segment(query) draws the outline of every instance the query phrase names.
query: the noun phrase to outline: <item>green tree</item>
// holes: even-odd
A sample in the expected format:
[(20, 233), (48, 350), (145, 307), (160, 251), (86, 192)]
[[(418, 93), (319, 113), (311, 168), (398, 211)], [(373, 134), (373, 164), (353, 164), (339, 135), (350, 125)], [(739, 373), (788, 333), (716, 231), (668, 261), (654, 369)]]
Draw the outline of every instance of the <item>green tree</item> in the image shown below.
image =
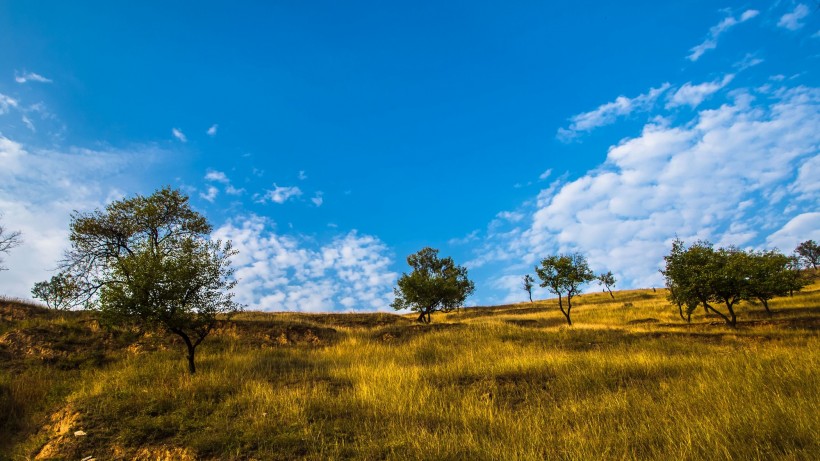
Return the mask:
[(596, 277), (599, 285), (603, 285), (609, 293), (613, 300), (615, 297), (610, 288), (615, 285), (617, 281), (612, 272), (609, 270), (606, 274), (601, 274)]
[(75, 280), (69, 275), (63, 273), (59, 273), (51, 278), (50, 280), (36, 283), (31, 291), (34, 298), (40, 299), (45, 302), (47, 306), (53, 309), (65, 310), (76, 304), (76, 301), (79, 294), (79, 287)]
[(527, 274), (523, 278), (522, 283), (523, 289), (528, 293), (530, 302), (533, 303), (532, 294), (532, 290), (534, 286), (534, 279), (531, 275)]
[[(9, 231), (0, 223), (0, 255), (7, 254), (9, 253), (11, 249), (15, 248), (22, 244), (22, 240), (20, 231)], [(3, 260), (0, 256), (0, 271), (8, 269), (3, 266)], [(0, 218), (2, 218), (2, 214), (0, 214)]]
[(776, 250), (749, 252), (748, 283), (746, 295), (748, 299), (756, 299), (760, 301), (768, 314), (772, 314), (768, 302), (775, 297), (788, 295), (803, 288), (808, 281), (797, 271), (792, 269), (795, 263), (794, 258), (785, 255)]
[[(580, 288), (585, 284), (595, 279), (595, 275), (589, 268), (585, 257), (579, 253), (572, 253), (548, 257), (542, 260), (540, 266), (535, 267), (536, 274), (542, 280), (541, 287), (545, 287), (559, 297), (559, 308), (569, 324), (572, 325), (571, 316), (571, 298), (580, 293)], [(564, 311), (563, 300), (566, 295), (567, 307)]]
[(412, 270), (409, 274), (405, 273), (398, 279), (396, 288), (394, 288), (395, 299), (392, 305), (396, 310), (409, 309), (419, 314), (418, 322), (430, 323), (432, 313), (436, 311), (449, 312), (463, 304), (466, 299), (474, 290), (474, 283), (467, 278), (467, 268), (456, 265), (450, 257), (439, 258), (437, 249), (427, 247), (407, 257), (407, 261)]
[(814, 240), (807, 240), (798, 245), (795, 251), (802, 263), (807, 267), (811, 266), (813, 269), (817, 269), (818, 265), (820, 262), (820, 246)]
[(146, 328), (157, 328), (180, 337), (186, 345), (189, 373), (196, 372), (194, 357), (197, 346), (205, 339), (220, 318), (241, 310), (230, 291), (236, 284), (230, 264), (230, 257), (236, 253), (229, 242), (212, 241), (208, 237), (212, 229), (204, 217), (190, 208), (188, 197), (177, 190), (164, 188), (147, 197), (138, 196), (113, 202), (104, 209), (85, 214), (74, 212), (70, 226), (71, 247), (61, 265), (64, 275), (76, 283), (76, 299), (100, 310), (103, 318), (112, 322), (135, 322)]

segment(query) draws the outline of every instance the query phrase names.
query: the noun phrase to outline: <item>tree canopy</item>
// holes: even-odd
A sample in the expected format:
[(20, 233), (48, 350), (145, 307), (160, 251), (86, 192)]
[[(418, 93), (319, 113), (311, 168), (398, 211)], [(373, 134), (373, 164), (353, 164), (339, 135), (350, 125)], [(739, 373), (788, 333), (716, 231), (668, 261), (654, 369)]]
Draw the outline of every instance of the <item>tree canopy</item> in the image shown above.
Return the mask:
[(439, 258), (437, 249), (427, 247), (407, 257), (407, 263), (413, 269), (409, 274), (405, 273), (398, 279), (396, 288), (394, 288), (395, 299), (391, 306), (396, 310), (409, 309), (419, 314), (418, 321), (430, 324), (432, 313), (436, 311), (449, 312), (462, 305), (466, 299), (474, 290), (474, 284), (467, 276), (467, 269), (461, 266), (456, 265), (450, 257)]
[(524, 290), (528, 293), (530, 302), (533, 303), (532, 294), (532, 290), (534, 286), (535, 279), (529, 274), (525, 274), (522, 280), (522, 286)]
[[(580, 293), (580, 289), (585, 284), (595, 279), (595, 275), (590, 269), (584, 256), (577, 252), (569, 254), (563, 254), (546, 258), (541, 261), (541, 265), (535, 267), (536, 274), (542, 280), (541, 287), (545, 287), (559, 297), (559, 308), (569, 324), (572, 325), (571, 316), (572, 305), (571, 301), (572, 297)], [(566, 311), (563, 306), (563, 299), (566, 295), (567, 305)]]
[(810, 267), (816, 270), (820, 261), (820, 246), (814, 240), (808, 240), (801, 243), (795, 250), (800, 260), (806, 267)]
[(220, 316), (241, 310), (230, 291), (236, 284), (230, 264), (230, 257), (236, 253), (229, 242), (210, 241), (211, 226), (203, 216), (190, 208), (188, 197), (177, 190), (164, 188), (147, 197), (138, 195), (134, 197), (113, 202), (104, 209), (88, 213), (73, 213), (70, 226), (70, 249), (61, 265), (61, 276), (75, 284), (73, 298), (99, 310), (105, 319), (115, 322), (135, 322), (147, 328), (160, 328), (180, 337), (186, 345), (189, 372), (195, 373), (194, 355), (196, 348), (212, 330)]
[(608, 270), (608, 272), (601, 274), (596, 277), (599, 285), (603, 285), (613, 299), (615, 298), (610, 288), (615, 285), (617, 281), (612, 272)]

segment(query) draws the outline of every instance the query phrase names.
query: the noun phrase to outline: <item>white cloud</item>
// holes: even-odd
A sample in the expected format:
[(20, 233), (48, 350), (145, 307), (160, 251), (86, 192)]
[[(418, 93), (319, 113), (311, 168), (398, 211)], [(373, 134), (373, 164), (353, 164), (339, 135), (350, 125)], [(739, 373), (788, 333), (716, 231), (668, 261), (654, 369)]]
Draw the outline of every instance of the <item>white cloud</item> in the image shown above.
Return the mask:
[(809, 7), (804, 4), (798, 4), (792, 12), (783, 15), (778, 22), (778, 26), (794, 31), (803, 27), (805, 24), (800, 21), (806, 17), (807, 17), (810, 12)]
[(751, 53), (747, 53), (744, 58), (734, 64), (733, 67), (737, 68), (740, 71), (756, 66), (764, 62), (764, 60), (755, 56), (755, 55)]
[(315, 195), (311, 200), (315, 205), (316, 207), (320, 207), (323, 203), (323, 192), (319, 191), (317, 191)]
[(17, 108), (18, 104), (17, 100), (5, 95), (0, 92), (0, 115), (6, 114), (13, 108)]
[(820, 89), (798, 87), (778, 90), (756, 99), (750, 90), (737, 90), (734, 100), (715, 109), (703, 110), (678, 125), (654, 122), (647, 124), (640, 135), (611, 147), (605, 163), (577, 179), (540, 192), (534, 205), (523, 205), (521, 211), (529, 214), (521, 226), (502, 232), (490, 232), (471, 267), (492, 262), (501, 263), (497, 278), (520, 273), (522, 265), (534, 263), (538, 258), (558, 252), (581, 251), (587, 255), (594, 271), (612, 270), (625, 287), (661, 286), (662, 281), (657, 271), (675, 235), (687, 241), (702, 238), (724, 245), (758, 246), (775, 244), (790, 251), (793, 241), (801, 241), (817, 235), (820, 198), (816, 179), (820, 164)]
[(465, 236), (461, 238), (453, 238), (448, 240), (448, 244), (452, 246), (465, 245), (472, 242), (477, 241), (478, 239), (479, 230), (474, 230)]
[(539, 176), (539, 180), (545, 180), (550, 177), (553, 171), (551, 168), (549, 169), (548, 169), (541, 174)]
[(727, 74), (723, 79), (703, 83), (696, 85), (692, 85), (690, 81), (686, 83), (670, 96), (666, 106), (667, 109), (685, 105), (695, 108), (709, 96), (723, 88), (733, 80), (735, 74)]
[(665, 83), (658, 88), (652, 88), (647, 93), (631, 98), (620, 96), (612, 102), (604, 104), (591, 111), (578, 114), (570, 118), (570, 126), (566, 128), (559, 128), (556, 138), (564, 142), (568, 142), (577, 137), (582, 133), (591, 131), (596, 128), (614, 123), (618, 117), (627, 116), (634, 112), (650, 110), (656, 99), (670, 87), (670, 83)]
[(201, 198), (209, 202), (213, 203), (217, 196), (219, 192), (218, 188), (209, 185), (205, 193), (201, 193), (199, 194)]
[(208, 181), (217, 182), (227, 184), (230, 182), (226, 174), (223, 172), (215, 170), (208, 170), (205, 175), (204, 179)]
[(691, 61), (697, 61), (706, 51), (717, 48), (718, 39), (720, 35), (730, 28), (736, 25), (744, 22), (757, 16), (760, 12), (756, 10), (747, 10), (737, 19), (731, 16), (725, 18), (719, 23), (711, 28), (707, 37), (702, 43), (690, 49), (691, 53), (686, 57)]
[(21, 118), (22, 121), (29, 130), (33, 132), (36, 132), (36, 128), (33, 123), (28, 117), (28, 116), (24, 114)]
[(216, 136), (218, 128), (218, 124), (213, 124), (206, 132), (209, 136), (213, 137)]
[(301, 170), (298, 174), (298, 178), (299, 180), (303, 180), (307, 179), (307, 175), (306, 175), (305, 171)]
[(257, 200), (259, 203), (263, 203), (267, 201), (271, 201), (281, 205), (292, 198), (301, 196), (302, 192), (300, 188), (296, 186), (289, 187), (287, 186), (279, 186), (274, 183), (274, 190), (267, 190), (263, 196)]
[(245, 188), (236, 188), (229, 184), (228, 184), (225, 189), (225, 193), (227, 194), (236, 196), (241, 195), (245, 192)]
[(233, 258), (238, 284), (235, 290), (238, 301), (247, 304), (251, 310), (282, 311), (380, 310), (388, 311), (393, 298), (392, 289), (397, 274), (389, 270), (391, 261), (387, 247), (376, 237), (361, 235), (354, 231), (334, 238), (328, 243), (319, 246), (306, 238), (275, 233), (272, 221), (252, 215), (225, 224), (214, 231), (214, 238), (232, 241), (239, 254)]
[(152, 148), (137, 148), (127, 151), (111, 149), (107, 151), (72, 148), (62, 150), (32, 149), (0, 135), (0, 199), (0, 210), (4, 215), (3, 221), (10, 229), (22, 231), (24, 243), (5, 258), (8, 269), (0, 278), (0, 294), (28, 299), (33, 283), (50, 278), (64, 250), (68, 248), (68, 227), (72, 210), (90, 211), (123, 196), (121, 189), (136, 190), (135, 178), (145, 173), (145, 169), (154, 164), (163, 156)]
[(187, 138), (182, 131), (176, 128), (172, 128), (172, 134), (175, 138), (184, 143), (187, 142)]
[(32, 72), (25, 72), (19, 73), (15, 72), (15, 82), (22, 84), (31, 81), (45, 83), (51, 83), (51, 80), (36, 73)]
[(779, 229), (768, 237), (766, 243), (768, 247), (775, 247), (787, 254), (791, 253), (801, 242), (808, 240), (820, 241), (820, 212), (807, 212), (799, 215), (790, 220)]

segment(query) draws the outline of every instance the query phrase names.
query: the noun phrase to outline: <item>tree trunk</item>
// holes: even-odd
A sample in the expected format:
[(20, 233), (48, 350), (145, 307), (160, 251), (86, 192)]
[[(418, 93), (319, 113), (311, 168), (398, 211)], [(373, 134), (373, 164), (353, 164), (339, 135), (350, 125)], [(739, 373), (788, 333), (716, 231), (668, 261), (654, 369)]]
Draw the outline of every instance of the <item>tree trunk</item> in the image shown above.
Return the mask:
[(729, 311), (731, 317), (730, 326), (735, 327), (736, 327), (736, 315), (733, 309), (733, 303), (727, 302), (725, 303)]
[(772, 314), (772, 313), (769, 308), (768, 304), (768, 300), (764, 298), (758, 298), (764, 306), (765, 310), (770, 317)]
[(609, 291), (609, 295), (610, 293), (612, 299), (615, 299), (614, 295), (610, 289), (608, 288), (610, 287), (607, 287), (607, 291)]
[(531, 291), (528, 291), (529, 297), (530, 302), (533, 303), (532, 295)]
[(568, 326), (572, 326), (572, 323), (570, 315), (571, 315), (571, 297), (568, 293), (567, 298), (567, 308), (565, 316), (568, 322)]
[(686, 319), (684, 316), (682, 309), (682, 303), (678, 303), (679, 313), (679, 317), (680, 315), (681, 319), (685, 321)]
[(711, 306), (707, 302), (703, 302), (704, 308), (707, 313), (711, 311), (719, 316), (729, 325), (735, 327), (734, 319), (735, 317), (734, 312), (730, 307), (730, 313), (733, 319), (731, 319)]
[(187, 348), (188, 356), (187, 354), (188, 370), (191, 375), (195, 374), (196, 370), (195, 363), (195, 353), (196, 345), (192, 342), (187, 334), (183, 331), (178, 329), (171, 330), (171, 331), (181, 337), (185, 343)]

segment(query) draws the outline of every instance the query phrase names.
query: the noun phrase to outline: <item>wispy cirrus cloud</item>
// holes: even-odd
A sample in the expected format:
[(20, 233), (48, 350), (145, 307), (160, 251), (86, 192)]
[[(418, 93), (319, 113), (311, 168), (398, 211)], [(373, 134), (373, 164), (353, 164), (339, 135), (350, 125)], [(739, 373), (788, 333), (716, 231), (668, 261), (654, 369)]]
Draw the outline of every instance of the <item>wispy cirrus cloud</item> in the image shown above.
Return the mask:
[(806, 25), (801, 21), (809, 15), (810, 11), (809, 7), (804, 4), (798, 4), (792, 11), (781, 16), (777, 24), (780, 27), (793, 31), (796, 31)]
[(759, 15), (759, 11), (750, 9), (743, 12), (738, 19), (733, 16), (728, 16), (710, 29), (706, 39), (698, 45), (690, 49), (690, 53), (686, 58), (695, 63), (702, 55), (708, 51), (716, 48), (718, 43), (718, 38), (725, 32), (736, 25), (747, 21)]
[(668, 109), (685, 105), (695, 108), (711, 95), (728, 85), (734, 78), (734, 74), (727, 74), (721, 79), (694, 85), (689, 81), (672, 93), (665, 107)]
[(9, 113), (11, 109), (18, 107), (18, 101), (15, 99), (1, 93), (0, 94), (0, 115), (3, 115)]
[(671, 85), (667, 82), (657, 88), (652, 88), (646, 93), (630, 98), (623, 96), (617, 97), (614, 101), (604, 104), (593, 110), (578, 114), (570, 118), (570, 124), (568, 128), (559, 128), (556, 137), (563, 142), (568, 142), (576, 138), (581, 134), (613, 123), (620, 117), (627, 116), (635, 112), (640, 112), (650, 110), (659, 96), (669, 89)]
[(185, 143), (187, 142), (187, 138), (183, 132), (180, 129), (176, 128), (172, 128), (172, 133), (173, 137), (180, 141), (180, 142)]
[(48, 83), (52, 83), (52, 80), (41, 75), (33, 72), (15, 72), (15, 82), (22, 84), (33, 81), (33, 82)]

